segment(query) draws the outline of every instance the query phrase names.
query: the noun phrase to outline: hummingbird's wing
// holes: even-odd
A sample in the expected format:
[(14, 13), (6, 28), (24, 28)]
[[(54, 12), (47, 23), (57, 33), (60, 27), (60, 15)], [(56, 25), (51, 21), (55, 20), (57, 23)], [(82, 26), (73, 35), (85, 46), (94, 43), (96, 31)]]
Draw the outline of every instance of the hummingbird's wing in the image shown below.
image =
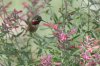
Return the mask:
[(31, 18), (26, 18), (28, 19), (23, 21), (28, 25), (29, 25), (31, 20), (29, 19)]
[(28, 22), (25, 20), (24, 22), (28, 25)]

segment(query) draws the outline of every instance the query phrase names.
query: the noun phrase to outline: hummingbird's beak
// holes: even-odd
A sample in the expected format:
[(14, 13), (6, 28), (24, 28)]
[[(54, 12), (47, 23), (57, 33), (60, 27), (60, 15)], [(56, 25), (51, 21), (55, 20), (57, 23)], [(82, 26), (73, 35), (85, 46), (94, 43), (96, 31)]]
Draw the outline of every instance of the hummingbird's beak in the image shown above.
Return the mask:
[(47, 22), (43, 20), (42, 20), (40, 21)]

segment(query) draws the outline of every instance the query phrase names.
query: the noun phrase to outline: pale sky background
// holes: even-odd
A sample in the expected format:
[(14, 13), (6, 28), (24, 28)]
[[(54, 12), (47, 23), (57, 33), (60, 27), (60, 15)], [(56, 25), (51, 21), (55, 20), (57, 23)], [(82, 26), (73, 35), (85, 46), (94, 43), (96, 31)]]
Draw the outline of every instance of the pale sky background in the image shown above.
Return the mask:
[[(28, 0), (4, 0), (4, 2), (7, 2), (12, 1), (12, 5), (10, 9), (16, 8), (17, 9), (22, 9), (22, 2), (28, 2)], [(51, 4), (52, 2), (52, 6), (56, 7), (55, 8), (55, 9), (60, 8), (58, 7), (62, 5), (61, 4), (62, 0), (52, 0)]]

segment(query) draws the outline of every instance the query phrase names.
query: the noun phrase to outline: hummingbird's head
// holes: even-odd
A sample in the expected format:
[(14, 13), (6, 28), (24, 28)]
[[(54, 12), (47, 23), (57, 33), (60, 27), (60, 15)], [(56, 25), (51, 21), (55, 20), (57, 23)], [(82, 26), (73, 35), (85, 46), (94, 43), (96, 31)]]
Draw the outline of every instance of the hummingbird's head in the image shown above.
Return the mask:
[(41, 16), (37, 15), (32, 19), (35, 20), (38, 22), (43, 21)]
[(43, 21), (41, 16), (37, 15), (32, 19), (32, 25), (37, 25), (42, 21)]

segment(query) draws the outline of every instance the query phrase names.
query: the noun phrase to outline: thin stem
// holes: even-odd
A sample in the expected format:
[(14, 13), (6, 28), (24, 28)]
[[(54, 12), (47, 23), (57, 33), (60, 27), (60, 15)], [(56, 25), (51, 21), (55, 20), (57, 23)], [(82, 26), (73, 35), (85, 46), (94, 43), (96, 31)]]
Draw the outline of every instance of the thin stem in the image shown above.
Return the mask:
[(90, 29), (89, 25), (90, 21), (90, 9), (89, 4), (90, 6), (89, 1), (89, 0), (88, 1), (88, 22), (87, 27), (88, 25), (88, 32)]

